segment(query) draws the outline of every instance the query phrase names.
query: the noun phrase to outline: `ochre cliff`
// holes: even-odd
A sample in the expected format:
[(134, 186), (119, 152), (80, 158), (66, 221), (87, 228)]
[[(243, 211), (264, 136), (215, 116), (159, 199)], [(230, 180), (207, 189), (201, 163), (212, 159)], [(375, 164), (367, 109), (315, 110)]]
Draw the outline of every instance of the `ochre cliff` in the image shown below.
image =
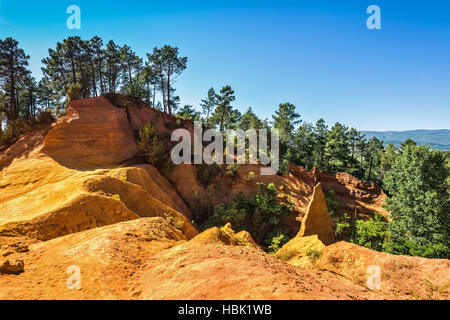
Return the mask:
[[(331, 175), (292, 166), (289, 174), (282, 176), (260, 176), (260, 165), (242, 166), (234, 178), (218, 178), (208, 186), (201, 185), (196, 178), (197, 166), (185, 165), (177, 166), (167, 178), (154, 167), (143, 162), (138, 150), (135, 137), (138, 130), (150, 121), (155, 123), (166, 147), (170, 148), (170, 131), (180, 126), (192, 131), (192, 123), (159, 112), (140, 102), (120, 108), (104, 97), (75, 101), (69, 106), (67, 116), (52, 125), (39, 127), (26, 134), (13, 146), (0, 154), (0, 299), (382, 299), (413, 298), (427, 293), (426, 280), (441, 286), (449, 279), (449, 261), (390, 256), (341, 242), (325, 246), (316, 235), (295, 238), (274, 256), (262, 251), (247, 232), (234, 233), (231, 226), (210, 229), (200, 234), (191, 224), (193, 200), (196, 194), (208, 195), (213, 203), (225, 202), (238, 192), (256, 193), (258, 182), (275, 184), (281, 193), (280, 201), (293, 200), (295, 212), (285, 222), (286, 227), (297, 232), (313, 195), (314, 187), (320, 182), (325, 192), (333, 188), (342, 209), (370, 216), (375, 211), (386, 214), (381, 207), (384, 195), (381, 189), (344, 174)], [(378, 262), (383, 270), (382, 290), (369, 290), (366, 285), (365, 267)], [(66, 285), (74, 267), (81, 271), (81, 289), (72, 290)], [(312, 264), (307, 253), (311, 250), (322, 254)], [(321, 233), (322, 221), (312, 233)], [(407, 295), (407, 289), (416, 293)]]

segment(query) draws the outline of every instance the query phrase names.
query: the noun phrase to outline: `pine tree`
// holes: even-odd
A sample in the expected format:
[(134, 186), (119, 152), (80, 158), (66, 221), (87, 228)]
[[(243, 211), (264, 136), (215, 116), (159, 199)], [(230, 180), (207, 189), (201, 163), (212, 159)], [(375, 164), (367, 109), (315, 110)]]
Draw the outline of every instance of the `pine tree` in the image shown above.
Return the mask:
[(231, 87), (227, 85), (228, 86), (224, 86), (220, 92), (220, 94), (216, 95), (217, 102), (217, 106), (213, 113), (211, 120), (213, 125), (218, 125), (220, 132), (224, 132), (227, 127), (226, 126), (230, 121), (233, 115), (233, 108), (231, 104), (235, 99), (234, 92)]
[(13, 122), (18, 118), (19, 112), (17, 97), (18, 84), (26, 78), (29, 73), (27, 69), (29, 57), (18, 45), (20, 44), (15, 40), (11, 38), (8, 38), (3, 41), (0, 41), (0, 78), (4, 85), (3, 87), (7, 93), (9, 100), (9, 120)]
[(314, 140), (313, 160), (315, 168), (325, 168), (326, 166), (325, 152), (325, 148), (327, 140), (328, 127), (323, 119), (319, 119), (316, 124), (313, 130)]
[(273, 122), (274, 128), (279, 130), (280, 138), (280, 143), (285, 144), (292, 140), (292, 136), (295, 129), (297, 125), (301, 123), (300, 115), (295, 112), (296, 107), (290, 103), (284, 103), (279, 105), (278, 109), (273, 117)]
[(216, 93), (214, 89), (215, 88), (210, 88), (208, 92), (208, 96), (206, 99), (202, 99), (201, 102), (200, 106), (202, 107), (204, 117), (204, 121), (206, 128), (211, 128), (212, 125), (211, 120), (211, 116), (213, 112), (217, 102)]
[(340, 171), (346, 171), (349, 158), (349, 142), (348, 138), (347, 133), (348, 128), (340, 123), (336, 123), (327, 133), (327, 139), (324, 152), (325, 157), (327, 165), (327, 169), (333, 172)]

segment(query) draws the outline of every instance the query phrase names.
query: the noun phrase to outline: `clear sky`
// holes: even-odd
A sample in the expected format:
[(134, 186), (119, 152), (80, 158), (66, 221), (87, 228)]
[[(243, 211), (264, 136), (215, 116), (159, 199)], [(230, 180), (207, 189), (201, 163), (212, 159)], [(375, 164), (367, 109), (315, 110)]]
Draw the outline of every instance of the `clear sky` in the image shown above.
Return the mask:
[[(107, 1), (63, 1), (10, 1), (0, 0), (0, 38), (14, 37), (31, 57), (31, 68), (36, 78), (41, 78), (40, 62), (47, 54), (48, 48), (54, 48), (57, 42), (71, 35), (78, 35), (85, 39), (97, 35), (106, 40), (112, 39), (120, 44), (128, 44), (142, 57), (156, 46), (167, 44), (179, 47), (181, 55), (189, 57), (188, 68), (175, 84), (182, 103), (197, 106), (212, 85), (218, 90), (228, 83), (235, 90), (237, 99), (234, 106), (243, 111), (250, 105), (261, 118), (270, 118), (279, 103), (288, 101), (294, 103), (305, 121), (314, 122), (322, 116), (330, 125), (338, 121), (361, 130), (449, 129), (450, 125), (450, 0), (407, 1), (399, 0), (338, 1), (334, 0), (286, 1), (245, 0), (209, 1), (184, 0), (160, 1), (147, 0)], [(370, 30), (366, 27), (367, 7), (374, 3), (381, 8), (382, 30)], [(82, 30), (68, 30), (66, 8), (73, 4), (81, 7)]]

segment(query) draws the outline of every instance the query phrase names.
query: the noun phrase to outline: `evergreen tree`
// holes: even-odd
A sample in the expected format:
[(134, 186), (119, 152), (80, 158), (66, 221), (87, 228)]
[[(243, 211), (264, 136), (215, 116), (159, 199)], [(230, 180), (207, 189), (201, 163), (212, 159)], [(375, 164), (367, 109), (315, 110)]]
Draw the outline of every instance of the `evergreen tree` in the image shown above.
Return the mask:
[(176, 115), (176, 116), (181, 118), (184, 119), (194, 121), (200, 121), (201, 116), (200, 112), (197, 112), (192, 105), (186, 105), (178, 111)]
[(327, 133), (326, 138), (327, 136), (324, 153), (327, 165), (327, 170), (334, 172), (340, 171), (344, 171), (348, 168), (349, 154), (349, 142), (347, 132), (348, 128), (340, 123), (336, 123)]
[(241, 129), (245, 131), (252, 129), (258, 130), (263, 128), (264, 125), (262, 120), (258, 118), (258, 117), (253, 111), (251, 107), (249, 107), (247, 111), (243, 114), (240, 120), (239, 127)]
[(211, 120), (211, 116), (213, 112), (217, 102), (216, 92), (215, 92), (214, 88), (210, 88), (208, 92), (208, 96), (206, 99), (202, 99), (201, 102), (200, 106), (202, 107), (204, 118), (204, 123), (206, 127), (207, 128), (211, 128), (212, 125)]
[(278, 109), (273, 117), (273, 124), (274, 128), (279, 130), (280, 136), (280, 143), (285, 144), (292, 140), (293, 133), (296, 128), (301, 122), (300, 115), (295, 112), (296, 107), (290, 103), (284, 103), (279, 105)]
[(29, 57), (19, 46), (19, 43), (15, 40), (11, 38), (7, 38), (3, 41), (0, 40), (0, 80), (3, 84), (3, 88), (9, 100), (9, 119), (12, 123), (18, 118), (19, 112), (19, 107), (17, 99), (18, 93), (18, 87), (23, 80), (28, 76), (29, 72), (27, 69)]
[(224, 132), (230, 122), (230, 120), (236, 118), (237, 114), (233, 114), (233, 108), (231, 104), (235, 99), (234, 92), (231, 87), (227, 85), (228, 86), (224, 86), (220, 92), (220, 94), (216, 95), (217, 105), (212, 115), (211, 120), (213, 125), (218, 125), (220, 132)]
[(326, 168), (325, 149), (327, 138), (328, 127), (325, 123), (324, 119), (319, 119), (316, 123), (315, 127), (313, 129), (314, 144), (313, 151), (313, 159), (314, 167), (321, 168)]

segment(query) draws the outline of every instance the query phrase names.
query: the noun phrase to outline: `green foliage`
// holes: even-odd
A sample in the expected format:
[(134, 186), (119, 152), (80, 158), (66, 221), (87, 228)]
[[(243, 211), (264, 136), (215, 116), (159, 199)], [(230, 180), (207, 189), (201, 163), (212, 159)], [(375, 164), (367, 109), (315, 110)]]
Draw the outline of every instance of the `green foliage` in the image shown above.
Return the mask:
[(386, 175), (384, 182), (384, 187), (388, 194), (385, 205), (387, 210), (391, 213), (392, 221), (390, 225), (391, 241), (390, 250), (394, 253), (417, 255), (433, 258), (450, 258), (450, 214), (450, 202), (449, 189), (446, 181), (450, 175), (444, 154), (438, 151), (431, 151), (428, 147), (411, 145), (406, 147), (396, 159), (391, 169)]
[(151, 164), (160, 170), (163, 174), (167, 175), (173, 168), (173, 164), (170, 157), (170, 153), (166, 152), (164, 145), (160, 139), (157, 134), (156, 125), (151, 122), (142, 128), (139, 132), (138, 147), (145, 155), (147, 162)]
[(224, 132), (226, 128), (233, 129), (234, 125), (238, 123), (240, 118), (240, 113), (236, 110), (234, 110), (231, 104), (235, 100), (234, 91), (229, 85), (223, 87), (220, 94), (216, 95), (216, 101), (217, 105), (210, 119), (212, 124), (219, 127), (220, 132)]
[(195, 111), (194, 107), (190, 105), (186, 105), (178, 111), (176, 115), (178, 117), (187, 120), (196, 121), (200, 121), (201, 114), (199, 112)]
[(335, 190), (332, 189), (324, 193), (327, 204), (328, 210), (331, 215), (333, 215), (336, 213), (336, 209), (340, 206), (339, 202), (335, 201), (335, 197), (336, 195)]
[(73, 83), (69, 88), (66, 93), (67, 102), (68, 104), (73, 101), (78, 100), (81, 98), (82, 86), (78, 83)]
[(246, 181), (247, 184), (251, 184), (255, 179), (256, 175), (255, 176), (255, 172), (251, 171), (252, 172), (249, 172), (247, 176)]
[(200, 164), (202, 165), (195, 165), (196, 169), (195, 176), (197, 181), (202, 185), (206, 187), (210, 185), (221, 173), (221, 169), (218, 165), (214, 164), (210, 165), (204, 164)]
[(230, 177), (234, 180), (238, 179), (237, 178), (238, 172), (241, 167), (241, 165), (237, 164), (233, 164), (231, 165), (227, 165), (226, 168), (225, 174)]
[(347, 213), (343, 213), (345, 214), (338, 216), (334, 218), (335, 226), (335, 230), (338, 240), (348, 240), (352, 233), (352, 229), (351, 218)]
[[(284, 233), (281, 230), (281, 221), (291, 213), (292, 208), (283, 204), (277, 203), (277, 191), (275, 185), (271, 184), (267, 186), (260, 183), (258, 191), (252, 198), (245, 194), (237, 194), (231, 202), (220, 204), (215, 207), (214, 212), (202, 225), (202, 230), (214, 226), (222, 226), (228, 223), (232, 223), (233, 229), (238, 232), (244, 230), (249, 231), (253, 238), (267, 250), (273, 245), (274, 238), (279, 237)], [(199, 210), (194, 210), (196, 216), (201, 220), (205, 219), (205, 215), (208, 211), (205, 205), (201, 205)], [(287, 242), (290, 238), (286, 235), (280, 239), (280, 244)]]
[(313, 249), (309, 249), (306, 254), (308, 259), (312, 264), (316, 264), (318, 260), (322, 257), (323, 253), (319, 251)]
[(268, 247), (268, 252), (272, 254), (276, 253), (279, 250), (289, 241), (289, 237), (284, 234), (278, 234), (278, 235), (273, 237), (270, 241), (270, 245)]
[(374, 218), (367, 221), (360, 220), (356, 221), (355, 233), (353, 237), (353, 242), (359, 245), (364, 246), (370, 249), (378, 251), (382, 251), (385, 240), (388, 235), (388, 224), (381, 215), (375, 214)]

